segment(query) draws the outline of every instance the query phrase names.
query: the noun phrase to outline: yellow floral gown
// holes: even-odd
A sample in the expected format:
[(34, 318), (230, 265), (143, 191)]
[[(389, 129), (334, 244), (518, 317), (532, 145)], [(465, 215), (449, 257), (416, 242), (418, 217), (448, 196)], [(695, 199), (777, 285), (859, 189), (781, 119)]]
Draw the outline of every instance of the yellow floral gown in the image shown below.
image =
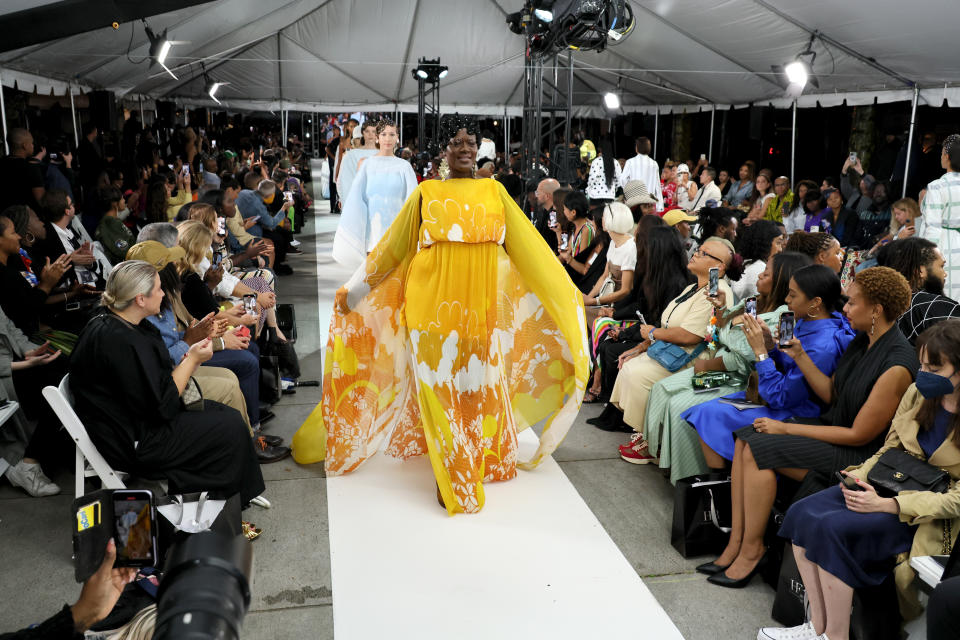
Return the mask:
[[(514, 478), (517, 467), (532, 469), (558, 446), (576, 417), (588, 378), (589, 356), (582, 296), (524, 214), (497, 181), (490, 179), (454, 179), (424, 181), (407, 201), (391, 227), (348, 283), (336, 295), (324, 365), (323, 399), (292, 439), (295, 460), (303, 465), (325, 460), (329, 475), (352, 472), (387, 441), (386, 453), (405, 459), (427, 453), (449, 514), (480, 511), (484, 503), (483, 482)], [(517, 434), (520, 430), (545, 420), (539, 447), (530, 460), (518, 461)]]

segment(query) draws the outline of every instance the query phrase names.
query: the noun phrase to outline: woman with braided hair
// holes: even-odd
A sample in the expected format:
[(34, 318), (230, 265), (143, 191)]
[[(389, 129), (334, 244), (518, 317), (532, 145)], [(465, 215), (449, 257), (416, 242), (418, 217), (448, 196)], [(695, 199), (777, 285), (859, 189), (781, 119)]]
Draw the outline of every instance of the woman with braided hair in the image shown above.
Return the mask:
[(822, 264), (834, 270), (835, 273), (840, 274), (843, 264), (845, 252), (836, 238), (828, 233), (822, 232), (813, 233), (798, 230), (790, 234), (783, 251), (795, 251), (809, 256), (813, 259), (815, 264)]
[[(479, 140), (475, 121), (456, 115), (442, 119), (445, 154), (450, 171), (446, 180), (426, 180), (416, 188), (388, 230), (347, 284), (337, 291), (325, 359), (323, 400), (293, 437), (294, 458), (302, 464), (325, 460), (328, 474), (343, 474), (358, 468), (389, 436), (388, 453), (404, 459), (428, 453), (441, 501), (449, 514), (478, 512), (484, 505), (484, 482), (511, 479), (519, 467), (530, 470), (557, 447), (577, 415), (590, 368), (582, 297), (531, 223), (498, 181), (473, 177)], [(529, 460), (519, 460), (517, 432), (542, 421), (545, 426), (537, 450)]]
[[(356, 175), (352, 180), (349, 192), (345, 193), (341, 218), (333, 243), (332, 256), (339, 263), (352, 268), (359, 266), (380, 240), (417, 185), (416, 176), (409, 162), (394, 155), (398, 139), (397, 127), (392, 121), (382, 120), (376, 124), (377, 152), (373, 155), (360, 158)], [(358, 153), (361, 149), (351, 151), (348, 155)]]

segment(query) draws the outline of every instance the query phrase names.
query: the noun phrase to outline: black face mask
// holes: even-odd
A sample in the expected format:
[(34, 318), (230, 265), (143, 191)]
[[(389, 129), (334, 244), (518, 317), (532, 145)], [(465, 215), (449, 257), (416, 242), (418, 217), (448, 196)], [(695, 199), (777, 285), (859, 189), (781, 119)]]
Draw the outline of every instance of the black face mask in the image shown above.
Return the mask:
[(944, 294), (944, 281), (941, 280), (936, 276), (932, 274), (928, 274), (921, 286), (921, 290), (931, 294), (942, 295)]

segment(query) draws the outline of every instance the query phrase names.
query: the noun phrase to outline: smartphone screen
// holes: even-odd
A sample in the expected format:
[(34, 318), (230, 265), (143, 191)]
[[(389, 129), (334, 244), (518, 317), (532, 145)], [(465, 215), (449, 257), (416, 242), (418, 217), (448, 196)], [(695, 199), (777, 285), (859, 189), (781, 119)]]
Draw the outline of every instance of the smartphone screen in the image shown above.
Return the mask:
[(559, 248), (562, 250), (566, 250), (568, 243), (568, 234), (564, 233), (562, 233), (560, 239), (560, 244)]
[(285, 201), (286, 200), (291, 201), (293, 200), (293, 196), (291, 191), (284, 191), (283, 193)]
[(217, 222), (218, 220), (218, 235), (226, 235), (225, 217), (218, 217)]
[(215, 268), (219, 267), (222, 262), (222, 254), (218, 252), (214, 254), (213, 259), (213, 268)]
[(851, 163), (856, 162), (857, 158), (857, 152), (850, 152), (849, 156), (849, 160)]
[(787, 346), (794, 336), (795, 320), (793, 312), (785, 312), (780, 315), (778, 331), (779, 336), (778, 341), (780, 346)]
[(557, 225), (557, 215), (556, 211), (549, 211), (549, 217), (548, 226), (551, 228), (555, 228)]
[(157, 554), (152, 492), (143, 490), (116, 490), (112, 496), (114, 511), (114, 536), (117, 554), (116, 567), (149, 567), (155, 565)]
[(715, 296), (718, 294), (719, 278), (719, 268), (715, 267), (709, 269), (709, 281), (708, 294), (711, 296)]
[(256, 307), (257, 301), (256, 295), (252, 294), (245, 294), (243, 297), (243, 302), (245, 311), (248, 315), (255, 316), (257, 315)]
[(810, 232), (813, 233), (817, 233), (821, 230), (820, 229), (819, 225), (811, 225)]
[(757, 317), (757, 301), (756, 297), (750, 297), (745, 300), (745, 312), (755, 318)]

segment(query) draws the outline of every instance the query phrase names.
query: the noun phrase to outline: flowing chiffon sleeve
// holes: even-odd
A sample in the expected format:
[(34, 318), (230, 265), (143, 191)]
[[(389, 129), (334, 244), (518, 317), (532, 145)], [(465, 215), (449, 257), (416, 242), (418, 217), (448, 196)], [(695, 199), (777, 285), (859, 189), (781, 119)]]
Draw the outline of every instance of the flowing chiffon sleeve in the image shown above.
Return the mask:
[(389, 426), (418, 418), (407, 332), (402, 321), (404, 283), (409, 262), (416, 252), (420, 222), (420, 194), (418, 188), (411, 195), (387, 232), (344, 287), (336, 293), (327, 346), (324, 355), (323, 399), (296, 433), (292, 442), (294, 459), (303, 465), (326, 460), (327, 471), (333, 474), (349, 472), (377, 450)]
[(335, 261), (347, 267), (355, 268), (362, 264), (366, 256), (368, 225), (368, 209), (365, 193), (368, 173), (362, 165), (353, 181), (349, 193), (344, 197), (340, 221), (334, 237), (332, 248), (332, 256)]

